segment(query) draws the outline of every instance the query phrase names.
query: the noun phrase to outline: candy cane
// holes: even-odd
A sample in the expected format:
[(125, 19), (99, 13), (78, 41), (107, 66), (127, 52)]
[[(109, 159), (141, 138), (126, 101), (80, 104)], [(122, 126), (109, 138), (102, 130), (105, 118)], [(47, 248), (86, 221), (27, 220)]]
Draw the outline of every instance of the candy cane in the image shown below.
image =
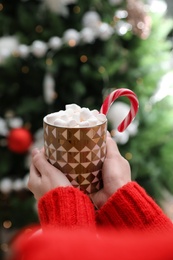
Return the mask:
[(132, 91), (128, 89), (124, 88), (120, 88), (120, 89), (115, 90), (106, 97), (101, 107), (100, 112), (101, 113), (106, 115), (107, 114), (109, 109), (112, 104), (117, 98), (121, 96), (125, 96), (130, 100), (131, 104), (130, 110), (128, 114), (118, 127), (118, 131), (121, 132), (122, 132), (125, 130), (135, 117), (138, 111), (139, 105), (138, 99), (135, 93)]

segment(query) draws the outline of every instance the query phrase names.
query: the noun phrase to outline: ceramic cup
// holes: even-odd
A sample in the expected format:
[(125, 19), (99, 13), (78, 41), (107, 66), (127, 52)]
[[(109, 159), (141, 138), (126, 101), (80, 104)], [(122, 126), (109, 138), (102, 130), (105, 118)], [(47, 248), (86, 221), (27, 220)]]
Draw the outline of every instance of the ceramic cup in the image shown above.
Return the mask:
[(44, 134), (44, 143), (45, 153), (47, 158), (50, 163), (64, 173), (74, 187), (76, 187), (88, 194), (95, 192), (101, 189), (102, 185), (102, 168), (103, 162), (105, 158), (106, 152), (106, 144), (107, 124), (107, 120), (100, 124), (95, 126), (82, 128), (75, 128), (59, 127), (52, 124), (51, 115), (46, 115), (43, 120)]

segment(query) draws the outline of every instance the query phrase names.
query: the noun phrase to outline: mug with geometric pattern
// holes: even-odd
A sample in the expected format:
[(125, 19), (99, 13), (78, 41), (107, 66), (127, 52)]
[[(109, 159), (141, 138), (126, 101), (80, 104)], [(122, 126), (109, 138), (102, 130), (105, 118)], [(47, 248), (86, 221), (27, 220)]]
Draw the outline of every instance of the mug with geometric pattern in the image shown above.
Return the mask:
[(106, 154), (106, 146), (107, 124), (107, 120), (104, 122), (98, 125), (90, 127), (79, 127), (81, 128), (73, 127), (74, 128), (61, 127), (53, 125), (49, 122), (49, 117), (45, 116), (43, 120), (44, 134), (44, 144), (45, 154), (49, 162), (54, 166), (64, 173), (74, 187), (76, 187), (88, 194), (96, 192), (102, 188), (102, 167)]

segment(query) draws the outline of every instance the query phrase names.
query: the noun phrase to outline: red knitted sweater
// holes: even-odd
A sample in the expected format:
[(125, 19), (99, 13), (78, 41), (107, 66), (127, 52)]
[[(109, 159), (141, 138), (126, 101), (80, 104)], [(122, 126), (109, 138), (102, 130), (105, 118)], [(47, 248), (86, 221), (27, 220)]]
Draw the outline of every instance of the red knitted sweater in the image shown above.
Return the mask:
[(169, 218), (165, 216), (165, 215), (157, 204), (153, 200), (150, 196), (148, 196), (144, 189), (135, 182), (130, 182), (121, 188), (111, 197), (109, 199), (106, 204), (101, 207), (101, 209), (95, 212), (94, 207), (88, 196), (87, 196), (82, 192), (75, 188), (71, 187), (65, 187), (57, 188), (45, 194), (40, 200), (38, 205), (40, 221), (43, 228), (48, 226), (55, 227), (73, 229), (84, 227), (95, 227), (112, 228), (119, 230), (129, 229), (148, 230), (168, 230), (173, 227)]
[(77, 189), (72, 187), (57, 188), (44, 195), (40, 200), (38, 204), (40, 221), (43, 228), (43, 232), (35, 232), (32, 236), (27, 233), (22, 236), (14, 245), (13, 253), (10, 260), (67, 260), (71, 259), (80, 260), (89, 260), (87, 259), (101, 260), (173, 260), (173, 248), (172, 244), (173, 238), (173, 227), (170, 220), (157, 205), (136, 182), (130, 182), (118, 190), (107, 202), (101, 209), (95, 212), (93, 205), (88, 196)]

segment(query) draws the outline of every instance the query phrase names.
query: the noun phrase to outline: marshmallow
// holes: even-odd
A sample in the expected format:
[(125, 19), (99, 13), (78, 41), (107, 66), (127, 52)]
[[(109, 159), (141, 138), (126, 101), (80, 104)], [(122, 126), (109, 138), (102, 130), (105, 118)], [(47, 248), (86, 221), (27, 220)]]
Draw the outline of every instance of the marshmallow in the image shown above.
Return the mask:
[(81, 107), (76, 104), (67, 104), (65, 107), (66, 110), (71, 109), (74, 111), (80, 111)]
[(64, 107), (66, 108), (65, 110), (61, 110), (58, 112), (47, 115), (46, 120), (48, 123), (56, 126), (73, 128), (82, 127), (90, 127), (98, 125), (106, 121), (106, 117), (104, 114), (100, 114), (98, 110), (95, 109), (91, 110), (87, 109), (89, 108), (81, 107), (75, 104), (69, 104)]
[(64, 113), (61, 117), (60, 115), (60, 119), (67, 122), (68, 120), (69, 122), (69, 116), (68, 115)]
[(95, 109), (93, 110), (91, 110), (91, 112), (93, 115), (94, 116), (98, 117), (97, 116), (99, 115), (99, 111)]
[(80, 127), (86, 127), (90, 126), (88, 121), (81, 121), (79, 124)]
[(100, 122), (104, 122), (105, 120), (105, 115), (103, 114), (99, 114), (98, 113), (97, 118)]
[(54, 121), (54, 125), (57, 126), (63, 127), (67, 127), (67, 122), (59, 118), (58, 118)]
[(52, 124), (54, 124), (54, 122), (59, 116), (59, 112), (55, 112), (57, 113), (52, 113), (46, 116), (46, 119), (47, 123)]
[(94, 126), (98, 124), (98, 121), (96, 117), (93, 116), (88, 119), (89, 125), (90, 126)]
[(70, 127), (74, 127), (78, 126), (78, 122), (77, 124), (76, 120), (72, 119), (68, 121), (68, 126)]
[(87, 108), (81, 108), (80, 117), (81, 121), (85, 121), (89, 119), (91, 116), (92, 118), (92, 112)]
[(74, 113), (73, 109), (69, 108), (66, 110), (66, 115), (68, 116), (72, 116)]
[(80, 121), (80, 112), (76, 112), (75, 114), (74, 112), (73, 118), (79, 125)]

